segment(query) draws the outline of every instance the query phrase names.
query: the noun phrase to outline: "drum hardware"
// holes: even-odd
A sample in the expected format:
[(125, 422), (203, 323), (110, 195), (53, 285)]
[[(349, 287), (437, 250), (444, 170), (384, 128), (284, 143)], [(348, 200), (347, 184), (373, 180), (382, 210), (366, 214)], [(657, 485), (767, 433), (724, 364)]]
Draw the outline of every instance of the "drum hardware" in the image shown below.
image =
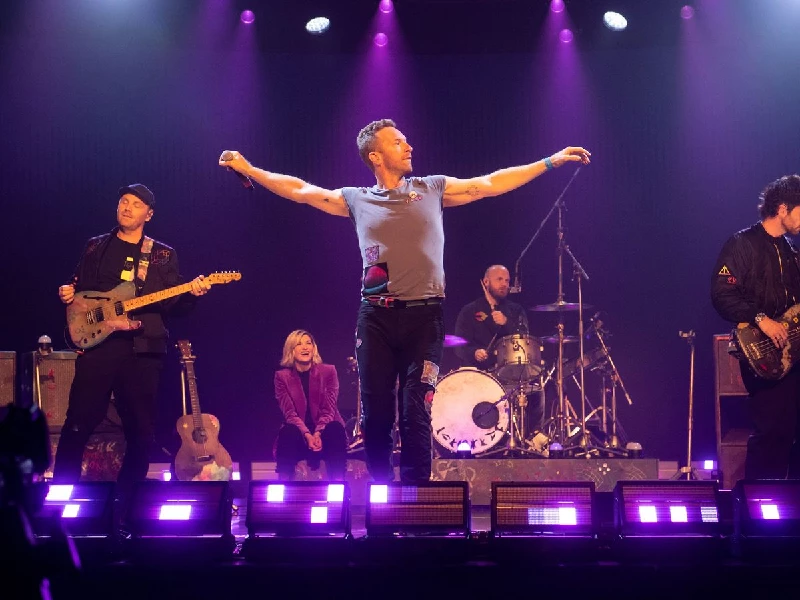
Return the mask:
[[(543, 450), (535, 446), (527, 439), (526, 417), (527, 399), (527, 389), (531, 389), (530, 379), (521, 378), (516, 384), (507, 386), (505, 396), (508, 400), (509, 412), (509, 420), (505, 446), (494, 449), (482, 455), (482, 458), (498, 454), (508, 457), (521, 457), (533, 455), (542, 456)], [(544, 402), (543, 373), (540, 369), (538, 390)], [(536, 439), (541, 442), (541, 437)]]

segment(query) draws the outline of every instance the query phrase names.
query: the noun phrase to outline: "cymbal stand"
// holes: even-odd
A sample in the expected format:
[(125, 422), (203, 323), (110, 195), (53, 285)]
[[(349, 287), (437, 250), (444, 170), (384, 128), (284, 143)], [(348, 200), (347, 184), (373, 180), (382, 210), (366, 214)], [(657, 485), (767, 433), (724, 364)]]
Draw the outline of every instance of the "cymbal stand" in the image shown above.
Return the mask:
[[(588, 275), (578, 260), (566, 244), (563, 244), (563, 237), (561, 238), (563, 252), (567, 252), (573, 263), (573, 269), (574, 277), (577, 281), (578, 299), (578, 323), (579, 345), (579, 356), (578, 363), (579, 367), (580, 391), (580, 402), (581, 414), (580, 418), (581, 426), (581, 438), (579, 442), (579, 448), (586, 451), (586, 458), (590, 455), (591, 447), (586, 424), (586, 397), (585, 393), (584, 336), (583, 311), (582, 280), (589, 280)], [(559, 341), (563, 344), (563, 336)]]
[(617, 385), (621, 389), (629, 405), (633, 404), (632, 400), (625, 386), (621, 376), (611, 355), (605, 340), (603, 331), (596, 322), (594, 327), (592, 327), (592, 331), (599, 342), (601, 346), (603, 354), (608, 363), (608, 367), (604, 368), (603, 373), (603, 403), (605, 405), (608, 386), (606, 384), (606, 376), (610, 377), (611, 381), (611, 433), (606, 442), (605, 446), (605, 450), (612, 453), (619, 453), (624, 455), (625, 451), (621, 447), (620, 441), (617, 432), (618, 423), (617, 414)]

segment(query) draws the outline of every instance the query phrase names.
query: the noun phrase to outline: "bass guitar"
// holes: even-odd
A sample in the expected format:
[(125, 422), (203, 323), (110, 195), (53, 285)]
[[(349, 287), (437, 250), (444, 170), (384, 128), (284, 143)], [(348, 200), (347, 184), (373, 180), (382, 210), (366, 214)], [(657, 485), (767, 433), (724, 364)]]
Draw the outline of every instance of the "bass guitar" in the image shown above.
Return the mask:
[(800, 359), (800, 304), (795, 304), (775, 320), (786, 328), (788, 335), (788, 344), (780, 350), (761, 330), (758, 326), (747, 323), (741, 323), (732, 333), (738, 349), (747, 361), (755, 374), (764, 379), (771, 380), (778, 380), (784, 377), (789, 371)]
[[(72, 342), (80, 349), (88, 349), (98, 345), (115, 331), (131, 329), (129, 312), (143, 307), (191, 291), (191, 283), (186, 283), (139, 297), (135, 296), (136, 289), (134, 282), (123, 282), (108, 292), (84, 291), (76, 293), (73, 301), (66, 308), (67, 324)], [(235, 272), (215, 272), (205, 278), (212, 284), (224, 284), (241, 279), (241, 273)]]
[(181, 446), (175, 458), (175, 473), (179, 481), (203, 480), (229, 480), (232, 470), (232, 461), (229, 454), (219, 441), (220, 422), (214, 415), (202, 413), (200, 407), (194, 365), (195, 357), (192, 353), (191, 344), (186, 340), (181, 340), (176, 344), (181, 354), (181, 362), (185, 372), (191, 404), (191, 414), (184, 415), (177, 420), (176, 427), (181, 439)]

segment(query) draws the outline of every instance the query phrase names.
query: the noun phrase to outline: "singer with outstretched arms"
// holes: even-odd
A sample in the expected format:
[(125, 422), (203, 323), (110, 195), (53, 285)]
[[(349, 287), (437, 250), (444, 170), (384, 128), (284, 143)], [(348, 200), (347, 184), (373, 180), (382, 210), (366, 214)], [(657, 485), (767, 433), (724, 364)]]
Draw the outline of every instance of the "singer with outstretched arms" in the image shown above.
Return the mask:
[(456, 353), (463, 366), (469, 366), (489, 371), (494, 365), (492, 358), (492, 346), (499, 340), (508, 335), (528, 333), (528, 322), (524, 307), (508, 299), (510, 291), (510, 273), (504, 265), (494, 265), (487, 268), (481, 283), (483, 294), (478, 298), (463, 307), (458, 314), (455, 329), (455, 335), (466, 340), (467, 344), (456, 347)]
[(443, 302), (445, 290), (443, 260), (444, 236), (442, 209), (464, 205), (477, 200), (506, 193), (567, 162), (589, 163), (590, 153), (581, 147), (570, 147), (535, 162), (468, 179), (443, 176), (412, 177), (412, 147), (391, 119), (370, 122), (359, 133), (356, 141), (360, 157), (376, 178), (374, 185), (330, 190), (313, 185), (295, 177), (266, 171), (250, 164), (238, 151), (225, 151), (218, 161), (219, 165), (243, 174), (275, 194), (298, 203), (306, 204), (332, 215), (350, 218), (355, 226), (363, 262), (362, 301), (359, 309), (355, 341), (362, 402), (362, 429), (368, 466), (373, 479), (380, 482), (393, 481), (392, 452), (396, 408), (395, 383), (402, 392), (399, 427), (401, 441), (400, 480), (410, 483), (430, 480), (431, 469), (431, 430), (430, 411), (442, 356), (444, 336)]

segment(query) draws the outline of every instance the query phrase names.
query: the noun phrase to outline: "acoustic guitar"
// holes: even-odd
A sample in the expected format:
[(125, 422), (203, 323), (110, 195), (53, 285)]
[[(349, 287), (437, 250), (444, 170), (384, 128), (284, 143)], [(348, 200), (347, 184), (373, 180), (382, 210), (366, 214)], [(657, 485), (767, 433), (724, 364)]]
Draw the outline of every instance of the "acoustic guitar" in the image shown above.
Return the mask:
[[(136, 289), (134, 282), (123, 282), (108, 292), (84, 291), (76, 293), (73, 301), (66, 308), (67, 324), (72, 342), (79, 348), (84, 350), (98, 345), (115, 331), (131, 329), (128, 315), (130, 311), (191, 291), (190, 282), (139, 297), (135, 296)], [(240, 272), (215, 272), (205, 278), (212, 284), (224, 284), (242, 279)]]
[(175, 458), (175, 473), (179, 481), (203, 480), (229, 480), (232, 470), (232, 461), (229, 454), (219, 441), (220, 421), (213, 415), (201, 412), (194, 366), (195, 357), (192, 353), (191, 344), (186, 340), (181, 340), (176, 344), (181, 354), (181, 361), (185, 372), (191, 404), (191, 414), (184, 415), (177, 420), (176, 427), (181, 439), (181, 446)]

